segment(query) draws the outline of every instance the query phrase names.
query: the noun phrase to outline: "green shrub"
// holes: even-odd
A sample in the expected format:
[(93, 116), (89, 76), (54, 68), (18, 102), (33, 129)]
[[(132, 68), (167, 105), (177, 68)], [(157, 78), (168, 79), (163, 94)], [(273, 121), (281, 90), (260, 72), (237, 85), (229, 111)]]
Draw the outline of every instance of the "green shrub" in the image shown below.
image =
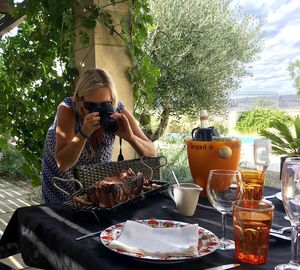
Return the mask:
[(242, 115), (238, 121), (236, 127), (237, 130), (243, 133), (259, 133), (263, 130), (269, 128), (274, 120), (286, 123), (290, 123), (292, 122), (292, 118), (285, 112), (281, 110), (261, 109), (252, 109), (242, 114)]
[(13, 147), (9, 147), (8, 149), (2, 152), (0, 159), (0, 174), (1, 176), (5, 176), (11, 178), (22, 178), (24, 181), (24, 174), (23, 169), (25, 162), (24, 158), (23, 157), (19, 151)]
[(228, 128), (227, 128), (220, 122), (213, 122), (212, 124), (217, 131), (219, 132), (220, 136), (227, 136), (228, 134)]
[(184, 141), (184, 135), (183, 135), (179, 133), (167, 133), (167, 134), (162, 136), (159, 141), (165, 144), (182, 144)]
[(162, 136), (158, 142), (159, 143), (158, 150), (158, 154), (167, 157), (168, 162), (166, 166), (162, 167), (161, 172), (161, 177), (163, 181), (166, 181), (171, 184), (175, 182), (172, 172), (173, 170), (179, 181), (184, 182), (188, 181), (192, 181), (192, 177), (190, 171), (188, 163), (186, 147), (186, 136), (178, 134), (171, 134), (173, 133)]

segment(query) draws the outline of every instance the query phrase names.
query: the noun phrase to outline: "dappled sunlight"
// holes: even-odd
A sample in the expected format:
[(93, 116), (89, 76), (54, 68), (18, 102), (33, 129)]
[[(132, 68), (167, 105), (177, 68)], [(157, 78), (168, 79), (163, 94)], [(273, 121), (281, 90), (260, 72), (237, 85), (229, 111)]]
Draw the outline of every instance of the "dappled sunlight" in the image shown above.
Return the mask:
[(61, 216), (57, 213), (48, 207), (46, 206), (40, 206), (39, 208), (50, 216), (65, 224), (83, 234), (88, 234), (92, 232), (84, 228), (63, 217)]

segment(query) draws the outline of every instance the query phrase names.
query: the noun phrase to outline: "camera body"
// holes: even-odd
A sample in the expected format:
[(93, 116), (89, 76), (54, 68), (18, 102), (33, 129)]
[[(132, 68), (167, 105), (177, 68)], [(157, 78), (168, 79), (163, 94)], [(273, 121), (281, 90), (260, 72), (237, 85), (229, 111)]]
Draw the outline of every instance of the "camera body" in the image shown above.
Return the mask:
[(98, 104), (91, 102), (84, 102), (84, 106), (90, 113), (93, 112), (99, 112), (100, 119), (100, 123), (103, 127), (105, 131), (105, 132), (112, 133), (116, 133), (118, 129), (119, 125), (118, 126), (118, 121), (112, 118), (111, 119), (111, 114), (115, 113), (115, 109), (113, 105), (109, 102), (105, 102), (100, 104)]

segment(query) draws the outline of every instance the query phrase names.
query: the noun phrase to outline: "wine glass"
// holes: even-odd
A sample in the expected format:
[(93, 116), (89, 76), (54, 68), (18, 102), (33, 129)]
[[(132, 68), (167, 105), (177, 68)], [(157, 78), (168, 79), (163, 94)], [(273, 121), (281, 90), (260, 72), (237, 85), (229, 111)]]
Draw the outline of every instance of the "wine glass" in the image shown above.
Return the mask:
[(260, 139), (256, 139), (255, 138), (253, 147), (254, 161), (255, 165), (257, 170), (264, 171), (268, 168), (270, 162), (271, 150), (272, 152), (271, 139), (261, 138)]
[(281, 188), (283, 204), (287, 215), (291, 223), (292, 228), (291, 241), (291, 258), (290, 262), (278, 265), (275, 268), (275, 270), (300, 270), (299, 258), (298, 249), (298, 233), (300, 222), (300, 157), (295, 157), (289, 158), (284, 162), (282, 173), (282, 188)]
[(242, 181), (241, 176), (239, 171), (232, 170), (216, 169), (209, 172), (208, 180), (206, 189), (208, 198), (210, 202), (213, 206), (217, 210), (222, 214), (222, 236), (220, 240), (220, 244), (219, 249), (224, 250), (229, 250), (234, 249), (235, 245), (233, 240), (226, 239), (226, 214), (231, 213), (232, 209), (232, 201), (238, 200), (242, 198)]

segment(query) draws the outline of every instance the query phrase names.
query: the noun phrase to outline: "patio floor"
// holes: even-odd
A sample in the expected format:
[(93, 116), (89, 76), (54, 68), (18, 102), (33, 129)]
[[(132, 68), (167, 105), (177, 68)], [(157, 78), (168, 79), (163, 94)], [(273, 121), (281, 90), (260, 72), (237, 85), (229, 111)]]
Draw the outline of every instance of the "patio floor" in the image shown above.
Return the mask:
[[(29, 197), (32, 195), (32, 191), (24, 187), (18, 186), (10, 182), (0, 179), (0, 237), (2, 236), (5, 229), (13, 213), (17, 208), (27, 206), (33, 205), (40, 204)], [(13, 256), (0, 260), (0, 262), (10, 266), (14, 269), (20, 269), (33, 270), (38, 268), (33, 268), (25, 265), (20, 254), (18, 254)]]

